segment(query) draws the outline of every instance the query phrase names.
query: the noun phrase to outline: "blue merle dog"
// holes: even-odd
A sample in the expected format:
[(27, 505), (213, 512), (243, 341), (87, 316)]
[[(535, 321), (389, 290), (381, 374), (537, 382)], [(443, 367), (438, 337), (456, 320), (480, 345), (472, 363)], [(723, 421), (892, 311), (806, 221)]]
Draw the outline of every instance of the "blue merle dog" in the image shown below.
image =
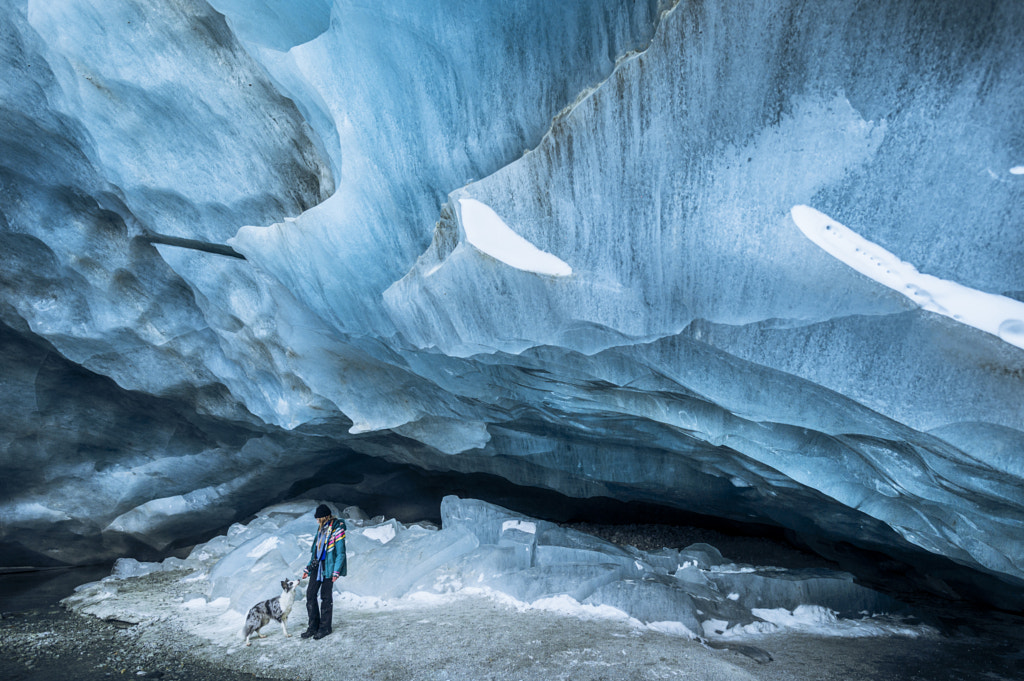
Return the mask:
[(242, 634), (245, 639), (245, 646), (251, 645), (249, 638), (255, 633), (261, 638), (267, 637), (260, 633), (260, 629), (272, 620), (280, 622), (284, 636), (289, 637), (286, 627), (286, 622), (296, 596), (295, 587), (299, 584), (298, 580), (285, 580), (281, 582), (282, 591), (281, 595), (261, 602), (253, 606), (248, 612)]

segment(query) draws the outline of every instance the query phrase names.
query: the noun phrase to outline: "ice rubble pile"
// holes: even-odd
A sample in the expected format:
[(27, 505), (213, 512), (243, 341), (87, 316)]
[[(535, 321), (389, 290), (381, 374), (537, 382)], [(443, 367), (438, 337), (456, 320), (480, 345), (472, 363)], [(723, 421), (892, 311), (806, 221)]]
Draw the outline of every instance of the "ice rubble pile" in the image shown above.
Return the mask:
[[(576, 605), (575, 612), (610, 612), (685, 635), (739, 635), (777, 630), (773, 623), (806, 622), (809, 611), (815, 613), (820, 623), (842, 616), (859, 619), (871, 614), (904, 612), (906, 607), (882, 594), (855, 584), (850, 575), (826, 570), (788, 570), (732, 564), (715, 547), (705, 544), (648, 552), (607, 542), (590, 535), (519, 514), (486, 502), (449, 496), (442, 501), (442, 530), (428, 524), (405, 525), (379, 516), (370, 520), (356, 507), (347, 507), (349, 573), (335, 587), (346, 603), (382, 604), (416, 594), (489, 594), (527, 606), (565, 608), (566, 602)], [(139, 611), (123, 613), (117, 598), (119, 580), (167, 570), (193, 570), (184, 580), (194, 592), (182, 599), (194, 611), (203, 599), (241, 615), (254, 603), (278, 594), (280, 580), (298, 576), (308, 561), (314, 503), (299, 501), (268, 507), (247, 525), (233, 525), (229, 532), (195, 548), (187, 559), (168, 559), (161, 564), (119, 560), (111, 577), (80, 589), (66, 603), (96, 616), (139, 619)], [(862, 632), (892, 631), (879, 626), (864, 626)]]

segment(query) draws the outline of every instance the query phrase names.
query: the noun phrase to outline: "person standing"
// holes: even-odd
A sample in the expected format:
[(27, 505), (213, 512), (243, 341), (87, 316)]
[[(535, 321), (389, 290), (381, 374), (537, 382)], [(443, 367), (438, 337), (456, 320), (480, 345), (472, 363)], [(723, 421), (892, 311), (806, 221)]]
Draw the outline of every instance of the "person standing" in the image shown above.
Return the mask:
[[(347, 564), (345, 548), (346, 526), (342, 519), (333, 517), (332, 511), (326, 504), (319, 504), (314, 515), (318, 523), (318, 530), (311, 547), (311, 558), (301, 578), (309, 577), (306, 595), (306, 603), (308, 618), (308, 628), (300, 637), (318, 640), (332, 633), (333, 601), (333, 586), (339, 577), (347, 575)], [(320, 600), (319, 607), (317, 601), (318, 591)]]

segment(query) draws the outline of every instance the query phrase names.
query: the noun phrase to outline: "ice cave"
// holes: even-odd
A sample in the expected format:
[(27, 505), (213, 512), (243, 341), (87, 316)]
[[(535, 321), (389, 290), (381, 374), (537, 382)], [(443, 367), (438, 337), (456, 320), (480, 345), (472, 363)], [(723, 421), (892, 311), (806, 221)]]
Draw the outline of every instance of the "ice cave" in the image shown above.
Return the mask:
[[(187, 547), (206, 546), (186, 560), (210, 560), (211, 598), (238, 598), (218, 573), (262, 569), (229, 561), (238, 551), (293, 566), (303, 499), (326, 500), (386, 517), (352, 532), (353, 549), (371, 563), (385, 544), (409, 557), (401, 574), (348, 585), (360, 598), (442, 590), (437, 579), (486, 582), (521, 602), (567, 595), (582, 604), (615, 606), (641, 621), (661, 621), (666, 608), (691, 632), (722, 622), (749, 626), (762, 597), (792, 612), (807, 599), (840, 612), (884, 602), (887, 579), (942, 597), (1024, 611), (1024, 4), (1016, 0), (850, 2), (846, 0), (509, 0), (429, 2), (418, 0), (0, 0), (0, 401), (0, 569), (118, 562), (123, 574), (140, 574)], [(640, 509), (777, 532), (849, 571), (789, 581), (730, 564), (709, 545), (671, 553), (625, 551), (555, 524), (595, 509)]]

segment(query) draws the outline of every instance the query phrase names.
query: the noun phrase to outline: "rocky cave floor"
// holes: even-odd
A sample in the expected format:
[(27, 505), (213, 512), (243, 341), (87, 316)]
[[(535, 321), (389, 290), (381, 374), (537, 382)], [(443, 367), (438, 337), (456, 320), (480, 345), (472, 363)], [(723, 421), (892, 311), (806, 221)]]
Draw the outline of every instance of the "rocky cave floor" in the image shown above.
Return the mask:
[[(173, 619), (135, 625), (74, 614), (57, 605), (59, 587), (49, 605), (4, 613), (0, 625), (0, 678), (7, 681), (69, 679), (87, 681), (116, 678), (147, 678), (234, 681), (253, 679), (509, 680), (525, 679), (699, 679), (931, 681), (1024, 679), (1024, 618), (1001, 613), (939, 609), (932, 613), (942, 624), (942, 634), (917, 638), (897, 637), (843, 638), (778, 633), (740, 642), (752, 649), (710, 649), (700, 643), (611, 620), (583, 620), (553, 612), (522, 610), (478, 596), (371, 611), (350, 609), (336, 602), (334, 635), (318, 642), (297, 637), (303, 628), (302, 602), (294, 612), (288, 639), (275, 624), (265, 628), (266, 637), (250, 646), (225, 649), (178, 627)], [(740, 560), (751, 555), (796, 567), (810, 567), (821, 560), (768, 539), (713, 537), (698, 528), (587, 525), (576, 527), (617, 542), (644, 548), (709, 541)], [(135, 589), (152, 593), (169, 592), (183, 575), (167, 571), (129, 580)]]

